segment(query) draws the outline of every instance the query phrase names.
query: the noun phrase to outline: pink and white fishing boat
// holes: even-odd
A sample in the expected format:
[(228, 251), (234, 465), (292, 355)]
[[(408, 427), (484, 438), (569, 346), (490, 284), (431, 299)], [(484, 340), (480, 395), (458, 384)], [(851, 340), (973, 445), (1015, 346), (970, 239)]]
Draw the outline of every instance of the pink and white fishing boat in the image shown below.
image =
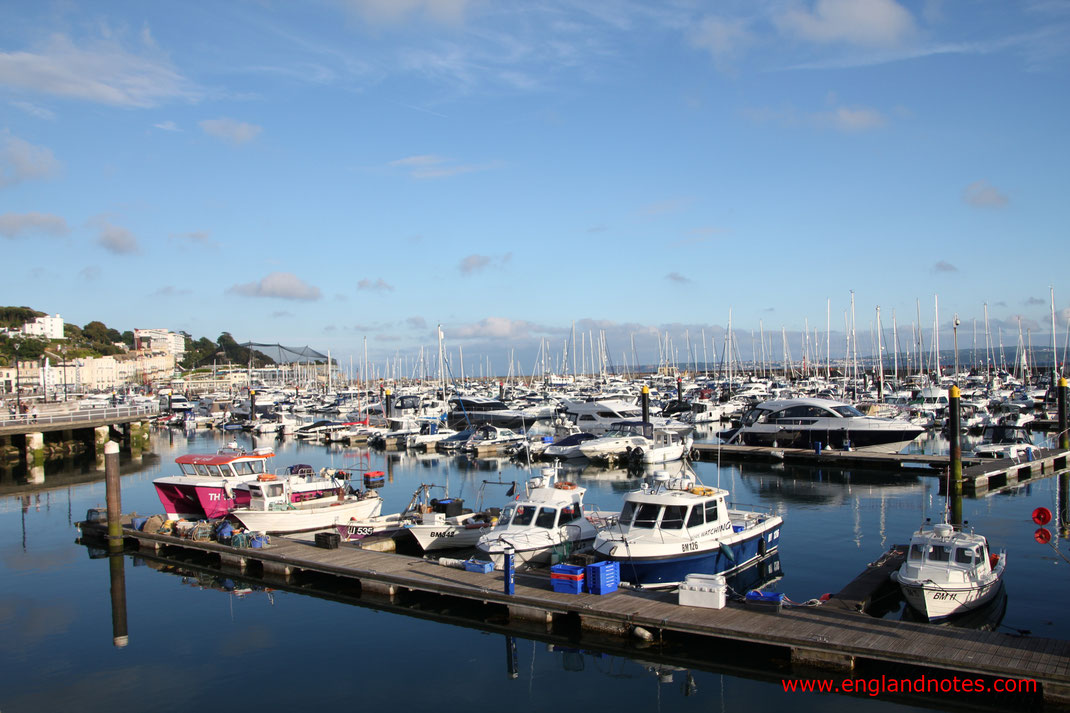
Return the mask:
[(188, 454), (175, 458), (182, 474), (154, 479), (156, 491), (169, 519), (214, 519), (224, 517), (236, 507), (247, 507), (250, 503), (249, 483), (274, 481), (288, 476), (290, 485), (288, 492), (293, 504), (317, 498), (337, 491), (349, 474), (345, 471), (325, 470), (317, 475), (309, 465), (295, 465), (287, 468), (282, 476), (268, 470), (267, 460), (275, 455), (270, 448), (256, 449), (249, 453), (233, 444), (213, 454)]

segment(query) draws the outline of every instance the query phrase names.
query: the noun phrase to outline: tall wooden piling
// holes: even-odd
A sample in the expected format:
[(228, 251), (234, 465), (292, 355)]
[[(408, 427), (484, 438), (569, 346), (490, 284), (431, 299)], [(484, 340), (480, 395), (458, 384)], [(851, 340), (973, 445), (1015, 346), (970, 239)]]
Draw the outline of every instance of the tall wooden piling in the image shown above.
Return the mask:
[(960, 391), (956, 385), (952, 385), (949, 390), (948, 421), (948, 435), (950, 443), (950, 475), (948, 487), (948, 495), (951, 525), (962, 526), (962, 466), (961, 433)]
[(392, 417), (393, 398), (391, 389), (387, 388), (385, 391), (385, 411), (384, 411), (386, 418)]
[(641, 394), (642, 418), (643, 422), (649, 422), (650, 420), (649, 387), (645, 385), (642, 387)]
[(105, 462), (105, 477), (109, 548), (113, 551), (122, 551), (123, 541), (121, 519), (121, 500), (119, 470), (119, 444), (113, 441), (108, 441), (104, 446)]
[(125, 556), (120, 552), (113, 552), (109, 558), (111, 604), (113, 629), (113, 646), (120, 648), (125, 647), (128, 643), (127, 609), (126, 602), (125, 577)]

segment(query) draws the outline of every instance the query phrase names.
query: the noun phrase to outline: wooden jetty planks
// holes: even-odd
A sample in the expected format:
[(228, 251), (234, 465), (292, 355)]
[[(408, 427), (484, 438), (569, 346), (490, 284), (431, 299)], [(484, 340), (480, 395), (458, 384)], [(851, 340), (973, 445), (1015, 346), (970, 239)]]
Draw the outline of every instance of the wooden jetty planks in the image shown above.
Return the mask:
[[(125, 529), (127, 537), (208, 552), (235, 554), (251, 560), (282, 563), (296, 569), (322, 572), (346, 579), (377, 582), (416, 590), (556, 614), (574, 614), (624, 629), (639, 625), (651, 631), (674, 632), (846, 656), (1012, 678), (1031, 678), (1063, 686), (1070, 685), (1070, 642), (876, 619), (833, 606), (789, 607), (778, 613), (751, 610), (734, 604), (720, 610), (678, 606), (672, 594), (623, 590), (606, 596), (558, 594), (549, 589), (546, 577), (519, 573), (514, 596), (504, 594), (501, 572), (485, 574), (446, 567), (424, 559), (344, 547), (331, 550), (276, 537), (266, 549), (238, 549), (212, 542), (197, 542)], [(83, 532), (95, 526), (83, 523)]]

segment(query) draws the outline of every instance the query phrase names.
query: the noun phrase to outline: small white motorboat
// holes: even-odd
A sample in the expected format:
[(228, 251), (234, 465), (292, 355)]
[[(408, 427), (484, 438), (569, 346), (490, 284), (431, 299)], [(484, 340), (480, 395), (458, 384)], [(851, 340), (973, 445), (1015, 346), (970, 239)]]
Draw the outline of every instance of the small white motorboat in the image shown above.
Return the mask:
[(284, 477), (279, 479), (251, 481), (247, 484), (250, 494), (249, 506), (232, 509), (231, 514), (250, 530), (269, 533), (290, 533), (330, 528), (339, 523), (354, 520), (364, 520), (380, 514), (383, 499), (373, 490), (356, 491), (341, 482), (336, 490), (296, 502), (292, 496), (290, 478)]
[(986, 538), (980, 535), (955, 529), (950, 523), (923, 526), (912, 535), (906, 562), (891, 576), (899, 585), (908, 604), (931, 621), (937, 620), (983, 607), (999, 593), (1006, 566), (1006, 552), (990, 553)]
[(585, 512), (583, 499), (586, 489), (572, 482), (560, 480), (558, 467), (543, 468), (541, 475), (529, 479), (525, 486), (526, 494), (503, 508), (495, 528), (483, 532), (476, 545), (482, 557), (492, 561), (496, 569), (502, 570), (506, 548), (511, 548), (515, 554), (515, 566), (520, 569), (536, 564), (553, 564), (555, 552), (559, 561), (575, 548), (591, 543), (595, 538), (600, 520), (600, 514)]

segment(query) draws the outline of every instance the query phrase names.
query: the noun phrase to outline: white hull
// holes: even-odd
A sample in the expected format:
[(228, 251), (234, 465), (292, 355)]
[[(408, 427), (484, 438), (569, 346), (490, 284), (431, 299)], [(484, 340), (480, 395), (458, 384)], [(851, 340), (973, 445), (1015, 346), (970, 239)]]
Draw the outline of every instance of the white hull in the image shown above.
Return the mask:
[(985, 606), (998, 594), (1002, 583), (1002, 579), (996, 579), (978, 587), (943, 585), (928, 583), (907, 584), (898, 578), (898, 573), (894, 573), (905, 599), (909, 605), (932, 621), (963, 613)]
[(480, 536), (484, 529), (479, 527), (467, 528), (463, 525), (441, 524), (431, 525), (411, 525), (406, 528), (413, 536), (424, 551), (432, 551), (458, 548), (473, 547), (478, 541)]
[(358, 500), (321, 504), (299, 503), (293, 509), (269, 511), (255, 511), (242, 508), (233, 510), (232, 514), (249, 530), (264, 532), (296, 532), (328, 528), (354, 519), (359, 521), (379, 515), (383, 502), (378, 496)]

